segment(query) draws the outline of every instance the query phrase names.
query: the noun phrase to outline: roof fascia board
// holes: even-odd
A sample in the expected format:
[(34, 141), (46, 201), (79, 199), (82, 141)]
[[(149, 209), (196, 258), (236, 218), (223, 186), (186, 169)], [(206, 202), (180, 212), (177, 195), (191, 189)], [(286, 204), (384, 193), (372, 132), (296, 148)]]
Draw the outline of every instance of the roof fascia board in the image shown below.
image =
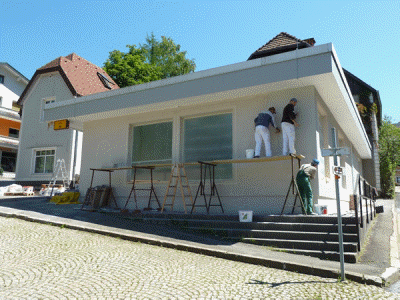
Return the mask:
[(49, 73), (56, 72), (60, 73), (64, 81), (69, 89), (73, 95), (79, 96), (76, 91), (73, 87), (70, 81), (61, 66), (58, 66), (54, 67), (40, 70), (36, 70), (36, 71), (34, 75), (21, 95), (17, 103), (17, 104), (22, 105), (27, 97), (27, 94), (29, 94), (31, 90), (31, 87), (36, 80), (38, 76)]
[(48, 105), (47, 108), (53, 108), (61, 106), (73, 105), (73, 104), (121, 95), (158, 88), (164, 86), (177, 84), (200, 79), (239, 71), (263, 66), (296, 59), (319, 54), (325, 53), (330, 51), (329, 43), (317, 46), (305, 48), (295, 51), (287, 52), (272, 56), (264, 57), (257, 59), (242, 62), (192, 73), (164, 79), (118, 89), (89, 95), (80, 97), (76, 99), (74, 98), (60, 102), (53, 103)]
[(22, 74), (17, 70), (10, 65), (11, 64), (5, 63), (0, 63), (0, 65), (1, 65), (8, 69), (17, 79), (17, 80), (20, 79), (26, 84), (28, 84), (29, 80)]

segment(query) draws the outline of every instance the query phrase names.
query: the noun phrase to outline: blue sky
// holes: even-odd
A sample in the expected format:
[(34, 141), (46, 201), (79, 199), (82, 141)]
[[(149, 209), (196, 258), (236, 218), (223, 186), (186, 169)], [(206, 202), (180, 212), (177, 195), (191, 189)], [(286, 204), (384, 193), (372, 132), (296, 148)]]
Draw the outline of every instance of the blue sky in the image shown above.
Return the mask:
[(342, 66), (380, 92), (384, 114), (391, 116), (394, 122), (400, 122), (400, 1), (300, 1), (131, 1), (72, 1), (43, 0), (21, 1), (13, 1), (1, 0), (0, 5), (0, 62), (7, 62), (30, 79), (37, 68), (60, 56), (65, 56), (73, 52), (102, 67), (111, 51), (117, 49), (125, 52), (127, 45), (144, 43), (146, 35), (153, 32), (158, 39), (163, 35), (171, 38), (187, 52), (187, 57), (195, 59), (197, 71), (213, 68), (244, 61), (258, 48), (283, 31), (302, 39), (314, 37), (317, 45), (333, 42)]

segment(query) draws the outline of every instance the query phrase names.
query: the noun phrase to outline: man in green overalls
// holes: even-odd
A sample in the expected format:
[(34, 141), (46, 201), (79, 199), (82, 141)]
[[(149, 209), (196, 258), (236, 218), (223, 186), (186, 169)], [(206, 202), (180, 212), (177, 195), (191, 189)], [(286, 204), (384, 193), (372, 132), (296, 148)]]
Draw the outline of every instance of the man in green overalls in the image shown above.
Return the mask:
[(304, 209), (302, 206), (303, 214), (311, 215), (313, 214), (313, 196), (312, 189), (310, 183), (310, 178), (313, 179), (317, 173), (317, 169), (319, 162), (316, 158), (312, 160), (311, 164), (303, 164), (297, 174), (296, 179), (297, 184), (302, 201), (303, 199)]

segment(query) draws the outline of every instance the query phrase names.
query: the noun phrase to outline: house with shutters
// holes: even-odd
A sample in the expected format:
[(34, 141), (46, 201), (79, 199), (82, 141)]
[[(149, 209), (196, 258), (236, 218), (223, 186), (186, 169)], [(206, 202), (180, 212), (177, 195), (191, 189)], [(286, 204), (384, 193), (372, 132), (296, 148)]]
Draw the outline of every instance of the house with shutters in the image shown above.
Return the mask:
[(19, 113), (19, 107), (17, 104), (18, 99), (27, 85), (29, 80), (23, 75), (9, 64), (1, 61), (0, 66), (0, 167), (4, 170), (3, 174), (0, 178), (13, 179), (15, 175), (16, 166), (19, 143), (19, 136), (21, 124), (21, 119)]
[(80, 173), (82, 134), (82, 127), (74, 121), (70, 121), (66, 129), (60, 130), (54, 130), (54, 123), (44, 121), (44, 111), (48, 105), (77, 99), (106, 91), (119, 89), (118, 85), (111, 79), (105, 71), (74, 53), (67, 56), (60, 56), (37, 70), (19, 98), (18, 103), (21, 107), (22, 126), (20, 132), (20, 141), (16, 173), (16, 181), (21, 184), (38, 186), (42, 183), (48, 183), (52, 177), (57, 159), (64, 159), (69, 179)]
[[(332, 147), (331, 128), (337, 128), (339, 147), (348, 147), (350, 155), (340, 157), (339, 163), (346, 171), (340, 181), (341, 210), (345, 212), (350, 209), (351, 196), (358, 193), (358, 176), (365, 176), (369, 171), (364, 168), (364, 161), (373, 160), (373, 149), (344, 70), (332, 43), (316, 45), (314, 39), (301, 40), (286, 33), (281, 33), (253, 53), (247, 61), (148, 83), (107, 91), (48, 104), (43, 108), (43, 123), (50, 124), (57, 120), (67, 119), (84, 133), (83, 141), (80, 189), (83, 198), (91, 183), (92, 169), (137, 165), (156, 165), (172, 163), (189, 163), (199, 161), (232, 160), (241, 162), (216, 165), (215, 180), (225, 213), (235, 213), (239, 210), (251, 210), (259, 214), (280, 214), (291, 178), (290, 161), (282, 159), (282, 135), (271, 131), (272, 154), (277, 160), (244, 163), (246, 150), (254, 148), (254, 119), (260, 111), (274, 105), (277, 111), (276, 120), (281, 121), (283, 109), (292, 97), (298, 99), (297, 110), (300, 127), (296, 128), (296, 152), (305, 156), (301, 163), (308, 163), (314, 158), (321, 160), (316, 178), (312, 182), (315, 203), (327, 205), (329, 213), (336, 212), (336, 196), (333, 170), (333, 157), (322, 157), (321, 149)], [(131, 190), (134, 172), (125, 169), (113, 172), (112, 184), (118, 204), (123, 207)], [(161, 200), (166, 191), (171, 167), (156, 167), (153, 173), (155, 190)], [(198, 166), (186, 166), (191, 191), (196, 191), (200, 176)], [(136, 173), (136, 188), (148, 188), (149, 173), (145, 170)], [(148, 192), (137, 192), (139, 210), (147, 206)], [(93, 178), (93, 185), (108, 184), (108, 173)], [(174, 211), (183, 211), (183, 202), (176, 196)], [(210, 213), (222, 213), (218, 207), (211, 209)], [(133, 209), (135, 204), (131, 201), (126, 208)]]

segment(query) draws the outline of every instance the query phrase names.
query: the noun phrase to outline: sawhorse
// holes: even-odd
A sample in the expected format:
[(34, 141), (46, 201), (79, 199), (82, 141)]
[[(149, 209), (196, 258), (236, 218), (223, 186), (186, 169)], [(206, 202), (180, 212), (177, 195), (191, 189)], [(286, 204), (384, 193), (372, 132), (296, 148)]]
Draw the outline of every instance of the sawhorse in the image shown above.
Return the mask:
[(117, 209), (118, 207), (112, 188), (111, 183), (111, 174), (113, 171), (114, 170), (95, 169), (91, 169), (93, 168), (89, 169), (92, 170), (92, 174), (90, 186), (87, 192), (83, 203), (81, 207), (81, 210), (83, 210), (84, 206), (87, 205), (91, 204), (94, 200), (95, 195), (94, 194), (93, 182), (94, 176), (95, 171), (108, 172), (109, 172), (109, 182), (110, 194), (110, 198), (112, 198)]
[[(197, 205), (197, 207), (205, 207), (208, 215), (211, 206), (220, 206), (223, 214), (224, 211), (220, 197), (215, 183), (215, 170), (216, 164), (208, 163), (201, 161), (197, 161), (200, 165), (200, 181), (193, 204), (192, 208), (191, 213), (192, 214), (196, 205), (196, 201), (199, 194), (203, 197), (205, 205)], [(205, 190), (205, 185), (207, 178), (207, 170), (209, 174), (210, 191), (209, 200), (207, 204), (207, 200)], [(216, 196), (220, 204), (211, 204), (212, 196)], [(203, 171), (204, 168), (204, 173)]]
[[(123, 211), (125, 211), (131, 197), (132, 193), (134, 194), (135, 208), (134, 213), (140, 213), (141, 211), (138, 207), (138, 205), (136, 191), (140, 190), (149, 191), (150, 191), (148, 203), (148, 207), (143, 210), (151, 210), (151, 201), (157, 201), (159, 210), (161, 209), (161, 205), (156, 194), (155, 189), (153, 183), (153, 171), (155, 167), (153, 166), (132, 166), (132, 170), (133, 168), (134, 170), (133, 184), (129, 195), (126, 201)], [(150, 188), (136, 188), (136, 180), (137, 170), (140, 169), (145, 169), (150, 171)], [(152, 200), (152, 196), (154, 193), (155, 200)]]
[(299, 197), (301, 206), (303, 211), (305, 211), (305, 209), (303, 201), (299, 192), (299, 190), (295, 179), (294, 170), (294, 158), (296, 158), (298, 162), (298, 168), (300, 169), (301, 160), (298, 157), (291, 155), (291, 180), (288, 191), (286, 195), (283, 207), (281, 212), (281, 216), (283, 214), (288, 198), (291, 188), (293, 189), (292, 194), (296, 195), (295, 196), (291, 214), (295, 213), (294, 212), (297, 200), (297, 197)]

